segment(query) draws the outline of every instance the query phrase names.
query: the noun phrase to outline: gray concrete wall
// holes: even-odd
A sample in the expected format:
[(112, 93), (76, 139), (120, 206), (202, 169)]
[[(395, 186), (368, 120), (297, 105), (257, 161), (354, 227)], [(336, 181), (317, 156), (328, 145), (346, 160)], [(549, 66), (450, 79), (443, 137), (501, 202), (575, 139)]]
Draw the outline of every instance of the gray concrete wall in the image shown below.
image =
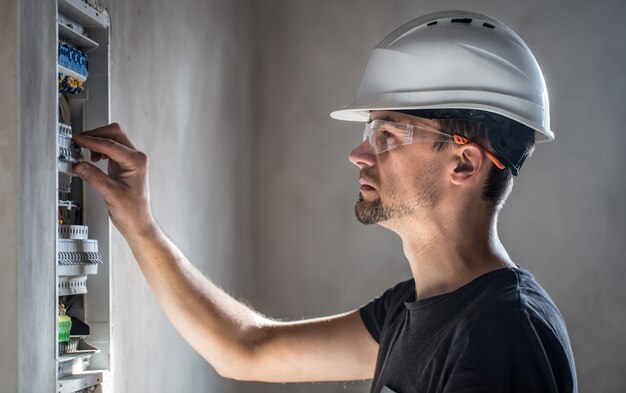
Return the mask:
[(0, 182), (0, 216), (3, 217), (0, 227), (0, 249), (2, 253), (0, 260), (0, 298), (6, 300), (0, 304), (0, 311), (5, 317), (0, 320), (0, 328), (3, 333), (0, 337), (0, 379), (7, 392), (18, 392), (18, 364), (15, 360), (18, 349), (18, 304), (19, 250), (17, 225), (19, 221), (19, 204), (18, 200), (19, 190), (19, 114), (18, 110), (19, 72), (18, 20), (19, 10), (17, 0), (3, 0), (0, 4), (2, 11), (2, 24), (0, 24), (0, 63), (0, 71), (7, 77), (0, 93), (0, 117), (3, 121), (0, 130)]
[[(49, 131), (54, 130), (56, 118), (40, 114), (56, 112), (55, 69), (47, 67), (47, 59), (54, 58), (56, 47), (54, 31), (54, 3), (36, 4), (31, 0), (7, 1), (0, 3), (2, 23), (0, 27), (0, 73), (3, 79), (0, 94), (0, 205), (0, 311), (0, 379), (2, 392), (48, 391), (54, 385), (56, 373), (54, 364), (55, 316), (54, 312), (56, 301), (53, 296), (55, 288), (55, 267), (48, 257), (54, 255), (56, 211), (51, 209), (56, 197), (55, 135)], [(27, 29), (37, 25), (42, 32), (41, 36), (33, 34)]]
[[(56, 248), (57, 193), (56, 188), (57, 173), (56, 162), (56, 125), (57, 119), (54, 115), (58, 110), (56, 68), (51, 66), (56, 55), (56, 8), (54, 2), (41, 3), (36, 0), (20, 0), (20, 47), (19, 102), (20, 127), (19, 146), (20, 157), (19, 174), (20, 188), (18, 196), (19, 210), (19, 239), (20, 253), (18, 305), (19, 347), (19, 392), (27, 392), (49, 390), (56, 380), (55, 360), (56, 348), (52, 344), (56, 339), (56, 306), (58, 299), (54, 298), (56, 288), (54, 256)], [(33, 34), (32, 26), (37, 26), (40, 34)]]
[[(295, 320), (353, 309), (410, 274), (397, 237), (379, 228), (359, 226), (351, 212), (358, 193), (357, 168), (348, 162), (347, 153), (360, 141), (361, 125), (331, 121), (328, 112), (352, 101), (371, 49), (391, 30), (418, 15), (441, 9), (470, 9), (489, 14), (506, 23), (526, 40), (541, 64), (549, 88), (556, 141), (539, 146), (521, 174), (499, 223), (502, 240), (517, 263), (529, 269), (557, 302), (568, 326), (579, 371), (580, 391), (619, 392), (626, 386), (623, 332), (626, 326), (626, 292), (623, 288), (626, 209), (621, 201), (626, 185), (622, 172), (626, 144), (624, 104), (626, 100), (624, 3), (618, 1), (586, 2), (447, 1), (310, 1), (279, 0), (252, 3), (254, 61), (253, 154), (252, 190), (256, 294), (252, 303), (268, 315)], [(268, 385), (254, 384), (240, 388), (242, 392), (293, 392), (368, 391), (367, 384)]]
[[(239, 294), (237, 287), (246, 274), (241, 262), (247, 260), (246, 233), (248, 170), (249, 166), (247, 68), (249, 61), (245, 2), (230, 0), (188, 1), (135, 1), (111, 1), (108, 7), (112, 18), (111, 118), (120, 124), (151, 158), (150, 176), (153, 210), (162, 227), (195, 265), (235, 295)], [(229, 392), (234, 384), (218, 377), (212, 368), (184, 342), (167, 319), (147, 285), (124, 239), (114, 230), (112, 242), (113, 278), (112, 276), (114, 392)]]

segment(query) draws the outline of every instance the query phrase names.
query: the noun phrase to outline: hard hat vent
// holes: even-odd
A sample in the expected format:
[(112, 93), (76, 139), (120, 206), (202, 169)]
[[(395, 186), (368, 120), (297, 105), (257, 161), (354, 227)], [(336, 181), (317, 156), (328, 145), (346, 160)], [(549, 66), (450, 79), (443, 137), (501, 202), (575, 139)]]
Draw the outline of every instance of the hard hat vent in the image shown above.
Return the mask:
[[(450, 20), (450, 23), (458, 23), (471, 24), (473, 20), (472, 18), (454, 18)], [(485, 22), (481, 24), (483, 25), (481, 26), (491, 29), (495, 29), (495, 25)], [(427, 27), (436, 25), (439, 22), (436, 20), (431, 22), (427, 23)]]

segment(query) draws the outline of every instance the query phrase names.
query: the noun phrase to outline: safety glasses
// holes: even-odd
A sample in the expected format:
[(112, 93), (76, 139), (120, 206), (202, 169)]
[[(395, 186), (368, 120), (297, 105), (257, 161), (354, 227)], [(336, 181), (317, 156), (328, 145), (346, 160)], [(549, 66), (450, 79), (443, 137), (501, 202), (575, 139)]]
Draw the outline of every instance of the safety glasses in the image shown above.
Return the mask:
[(420, 142), (428, 142), (443, 141), (452, 139), (456, 144), (461, 145), (469, 143), (474, 143), (482, 149), (490, 160), (500, 169), (506, 168), (501, 161), (485, 148), (479, 144), (467, 138), (457, 134), (450, 135), (429, 127), (397, 123), (385, 120), (376, 119), (366, 124), (363, 134), (363, 141), (368, 140), (375, 154), (380, 154), (392, 149), (405, 145)]

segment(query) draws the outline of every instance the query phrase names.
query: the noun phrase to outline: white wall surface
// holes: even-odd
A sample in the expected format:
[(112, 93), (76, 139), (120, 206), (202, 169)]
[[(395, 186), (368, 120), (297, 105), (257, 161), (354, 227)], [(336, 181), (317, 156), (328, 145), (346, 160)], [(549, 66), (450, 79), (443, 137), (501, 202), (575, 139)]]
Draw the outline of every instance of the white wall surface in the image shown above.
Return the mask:
[[(199, 269), (237, 296), (237, 286), (245, 276), (240, 261), (246, 260), (246, 234), (248, 168), (249, 164), (247, 77), (248, 54), (244, 2), (228, 0), (201, 1), (111, 1), (109, 7), (112, 29), (112, 54), (111, 118), (120, 124), (150, 157), (151, 194), (154, 213), (167, 234)], [(114, 392), (228, 392), (232, 383), (218, 377), (214, 370), (180, 337), (166, 317), (146, 283), (124, 239), (115, 230), (112, 243), (113, 277), (112, 276)]]

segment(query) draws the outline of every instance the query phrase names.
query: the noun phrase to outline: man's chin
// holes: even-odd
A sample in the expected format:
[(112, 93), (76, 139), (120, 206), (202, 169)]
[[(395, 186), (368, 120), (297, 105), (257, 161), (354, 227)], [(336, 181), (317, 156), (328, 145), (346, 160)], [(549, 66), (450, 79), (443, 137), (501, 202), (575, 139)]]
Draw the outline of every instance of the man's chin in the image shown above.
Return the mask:
[(384, 208), (383, 209), (382, 204), (379, 198), (374, 200), (370, 201), (363, 199), (362, 194), (359, 195), (359, 200), (356, 202), (354, 210), (357, 220), (361, 223), (366, 225), (379, 223), (382, 221), (386, 220)]

